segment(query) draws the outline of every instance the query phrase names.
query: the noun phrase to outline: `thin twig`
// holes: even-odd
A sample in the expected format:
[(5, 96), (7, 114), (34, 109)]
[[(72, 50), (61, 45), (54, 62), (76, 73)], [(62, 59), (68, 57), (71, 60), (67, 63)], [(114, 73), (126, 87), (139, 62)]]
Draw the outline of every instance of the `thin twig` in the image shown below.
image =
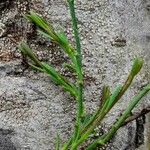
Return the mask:
[(108, 132), (108, 133), (105, 134), (101, 137), (96, 140), (90, 145), (88, 146), (87, 150), (91, 150), (95, 149), (98, 145), (101, 146), (102, 146), (106, 143), (114, 136), (117, 131), (122, 125), (131, 113), (132, 111), (141, 99), (143, 97), (150, 91), (150, 84), (148, 85), (137, 95), (133, 98), (124, 112), (118, 120), (112, 127)]
[(124, 123), (124, 124), (121, 125), (124, 126), (129, 123), (137, 119), (138, 118), (142, 117), (142, 116), (147, 114), (150, 113), (150, 106), (149, 106), (145, 108), (139, 113), (134, 114), (127, 119)]
[(81, 121), (83, 114), (84, 109), (82, 108), (84, 108), (83, 103), (83, 81), (82, 64), (81, 47), (80, 41), (78, 28), (78, 24), (76, 16), (75, 9), (74, 0), (68, 0), (69, 7), (72, 21), (72, 27), (73, 29), (76, 42), (76, 47), (77, 53), (76, 57), (77, 63), (76, 69), (78, 78), (77, 81), (78, 90), (77, 105), (77, 113), (75, 129), (74, 141), (76, 141), (78, 138), (80, 133)]

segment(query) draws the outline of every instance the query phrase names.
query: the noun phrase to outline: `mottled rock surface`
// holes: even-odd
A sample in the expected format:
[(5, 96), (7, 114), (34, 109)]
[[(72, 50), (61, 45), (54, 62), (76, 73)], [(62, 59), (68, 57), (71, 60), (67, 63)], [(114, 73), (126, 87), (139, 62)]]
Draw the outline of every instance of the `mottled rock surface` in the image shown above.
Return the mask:
[[(65, 71), (60, 69), (62, 64), (68, 59), (54, 44), (40, 38), (35, 31), (35, 27), (29, 24), (21, 15), (26, 13), (30, 10), (34, 10), (41, 14), (53, 24), (56, 29), (63, 28), (67, 34), (68, 38), (72, 39), (70, 18), (65, 0), (1, 0), (0, 3), (0, 150), (53, 150), (57, 132), (59, 132), (64, 142), (72, 132), (75, 112), (75, 103), (72, 98), (58, 87), (53, 84), (47, 75), (34, 71), (27, 67), (20, 53), (18, 52), (17, 45), (21, 40), (26, 40), (38, 55), (41, 60), (48, 62), (52, 64), (62, 71), (66, 76), (71, 77)], [(144, 58), (145, 64), (141, 72), (134, 81), (130, 90), (122, 99), (118, 105), (114, 108), (105, 121), (104, 125), (107, 129), (114, 122), (116, 117), (124, 110), (132, 96), (145, 85), (150, 82), (150, 4), (149, 0), (136, 0), (132, 1), (128, 0), (77, 0), (77, 13), (82, 43), (84, 68), (86, 77), (85, 84), (85, 95), (87, 112), (92, 112), (96, 107), (99, 102), (102, 87), (106, 84), (110, 85), (112, 89), (117, 85), (124, 82), (131, 67), (133, 57), (140, 56)], [(149, 117), (143, 116), (119, 130), (117, 134), (106, 149), (111, 150), (134, 150), (137, 148), (144, 150), (149, 150), (147, 144), (150, 138), (149, 131)], [(150, 105), (150, 95), (147, 95), (134, 111), (137, 112)]]

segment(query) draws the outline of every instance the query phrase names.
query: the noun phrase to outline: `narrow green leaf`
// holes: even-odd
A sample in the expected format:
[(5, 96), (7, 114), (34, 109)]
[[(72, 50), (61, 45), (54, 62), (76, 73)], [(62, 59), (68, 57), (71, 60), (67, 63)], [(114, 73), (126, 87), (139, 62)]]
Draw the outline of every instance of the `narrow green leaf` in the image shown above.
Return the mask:
[(143, 65), (143, 60), (139, 58), (136, 58), (134, 61), (131, 72), (129, 73), (131, 74), (129, 74), (127, 79), (122, 87), (122, 88), (117, 98), (118, 101), (124, 94), (128, 89), (132, 82), (134, 78), (139, 72), (141, 69)]
[(26, 15), (25, 18), (37, 25), (39, 27), (46, 30), (48, 27), (52, 32), (53, 30), (52, 26), (47, 23), (42, 17), (39, 16), (41, 15), (37, 15), (39, 14), (32, 12), (34, 11), (30, 11), (29, 14)]
[(117, 101), (117, 99), (116, 99), (122, 88), (122, 87), (120, 84), (119, 87), (118, 85), (112, 93), (113, 94), (106, 99), (108, 100), (105, 100), (105, 104), (104, 102), (102, 109), (98, 112), (101, 114), (106, 114), (108, 111), (109, 113), (109, 111)]
[(62, 44), (69, 45), (68, 39), (64, 32), (62, 30), (61, 32), (57, 32), (57, 34), (62, 43)]
[(135, 96), (130, 102), (127, 108), (117, 121), (108, 132), (108, 133), (105, 134), (101, 137), (96, 140), (90, 145), (88, 147), (86, 150), (94, 150), (99, 144), (99, 146), (103, 146), (105, 144), (114, 136), (117, 131), (125, 121), (129, 115), (135, 107), (139, 102), (150, 90), (150, 84), (148, 85), (144, 88), (143, 89), (140, 93)]
[(47, 23), (44, 19), (37, 14), (31, 11), (30, 13), (25, 16), (25, 18), (29, 20), (31, 22), (35, 24), (40, 30), (38, 32), (47, 38), (53, 41), (54, 42), (56, 42), (62, 49), (63, 47), (64, 52), (68, 54), (68, 55), (71, 59), (71, 60), (75, 61), (74, 58), (73, 54), (75, 53), (75, 50), (71, 47), (67, 38), (67, 37), (63, 31), (56, 33), (51, 25)]
[(67, 68), (72, 71), (76, 72), (76, 69), (74, 65), (72, 64), (65, 63), (62, 65), (66, 68)]
[(131, 72), (131, 75), (134, 76), (138, 74), (142, 67), (144, 62), (141, 58), (136, 58), (134, 61)]
[(49, 74), (53, 81), (58, 84), (62, 86), (68, 91), (67, 89), (70, 89), (66, 87), (67, 84), (65, 82), (61, 77), (61, 76), (54, 68), (47, 64), (43, 62), (42, 61), (43, 68), (47, 74)]
[(41, 30), (37, 30), (38, 32), (39, 33), (46, 38), (48, 38), (48, 39), (53, 41), (53, 38), (48, 34)]
[(58, 133), (57, 132), (56, 143), (56, 150), (60, 150), (60, 138)]
[(28, 63), (32, 68), (41, 72), (45, 72), (46, 71), (41, 68), (32, 64), (28, 62)]
[[(30, 63), (28, 63), (32, 68), (41, 72), (43, 72), (48, 73), (44, 70), (46, 69), (43, 69), (34, 65)], [(60, 83), (58, 81), (53, 75), (49, 74), (49, 75), (51, 79), (54, 83), (59, 85)]]
[(47, 73), (53, 76), (57, 79), (60, 80), (58, 72), (56, 72), (56, 70), (54, 68), (47, 64), (43, 62), (42, 61), (43, 69), (45, 69)]
[(83, 127), (88, 124), (91, 119), (93, 116), (93, 114), (88, 114), (82, 118), (82, 125)]
[(44, 68), (47, 72), (48, 73), (54, 76), (61, 84), (66, 85), (70, 85), (69, 81), (68, 81), (54, 69), (54, 68), (47, 64), (43, 62), (42, 63)]
[(54, 77), (58, 84), (62, 86), (65, 90), (70, 92), (71, 95), (76, 96), (77, 90), (75, 86), (71, 83), (69, 82), (71, 81), (69, 81), (55, 70), (54, 68), (43, 62), (42, 61), (43, 69), (45, 69), (45, 70), (50, 76)]
[(27, 19), (31, 22), (35, 24), (36, 26), (42, 30), (43, 30), (43, 32), (47, 33), (51, 38), (52, 36), (52, 39), (58, 42), (59, 42), (59, 39), (52, 26), (41, 17), (37, 14), (31, 11), (29, 11), (31, 12), (24, 17)]
[(105, 102), (110, 96), (111, 95), (110, 88), (109, 86), (104, 86), (102, 92), (102, 97), (100, 102), (101, 104), (101, 106), (103, 106)]
[(117, 99), (116, 99), (122, 88), (122, 86), (120, 85), (116, 87), (114, 91), (110, 97), (109, 99), (108, 97), (108, 102), (106, 106), (106, 111), (105, 109), (106, 112), (110, 110), (114, 105), (117, 101)]
[(87, 123), (85, 128), (87, 128), (97, 119), (100, 114), (101, 112), (102, 114), (102, 110), (103, 112), (106, 108), (109, 102), (111, 91), (110, 93), (110, 89), (109, 86), (104, 86), (102, 92), (102, 97), (100, 103), (102, 104), (100, 104), (98, 109), (97, 110), (93, 115), (92, 117), (91, 115), (90, 122), (89, 120), (88, 125)]
[(29, 47), (25, 42), (23, 42), (18, 46), (19, 50), (23, 52), (23, 54), (27, 55), (37, 66), (42, 67), (42, 65), (40, 61), (39, 61), (37, 57), (32, 51)]

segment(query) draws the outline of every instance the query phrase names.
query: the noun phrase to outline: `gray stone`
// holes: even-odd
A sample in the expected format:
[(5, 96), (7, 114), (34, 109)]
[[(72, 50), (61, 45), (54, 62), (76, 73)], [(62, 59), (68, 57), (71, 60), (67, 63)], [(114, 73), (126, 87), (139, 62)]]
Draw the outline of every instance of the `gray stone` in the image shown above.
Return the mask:
[[(21, 14), (27, 13), (31, 8), (41, 14), (58, 29), (61, 26), (65, 31), (69, 39), (73, 42), (71, 32), (71, 23), (66, 1), (62, 0), (30, 0), (8, 0), (6, 1), (2, 0), (0, 3), (0, 119), (0, 150), (10, 149), (11, 150), (53, 150), (57, 132), (59, 133), (63, 142), (67, 139), (72, 132), (75, 116), (75, 103), (68, 93), (64, 93), (62, 89), (53, 84), (47, 75), (34, 71), (26, 66), (26, 62), (22, 57), (17, 48), (17, 44), (22, 40), (26, 40), (34, 50), (41, 60), (46, 61), (52, 64), (65, 75), (71, 77), (71, 73), (66, 73), (61, 67), (64, 62), (68, 59), (54, 44), (37, 36), (34, 27), (25, 21)], [(150, 31), (150, 15), (149, 6), (150, 4), (148, 0), (138, 0), (132, 1), (126, 0), (94, 0), (77, 1), (77, 7), (76, 11), (78, 16), (79, 26), (82, 41), (83, 61), (86, 79), (85, 80), (85, 99), (86, 111), (90, 113), (94, 111), (98, 105), (103, 85), (110, 85), (112, 91), (115, 86), (124, 82), (131, 67), (132, 61), (136, 56), (140, 56), (144, 58), (145, 62), (144, 66), (141, 72), (134, 81), (130, 89), (115, 108), (111, 112), (104, 121), (104, 127), (109, 128), (115, 122), (116, 118), (126, 107), (131, 98), (145, 85), (150, 82)], [(119, 130), (114, 138), (106, 149), (111, 150), (134, 150), (141, 146), (143, 150), (147, 150), (146, 143), (149, 130), (143, 130), (148, 127), (149, 121), (147, 118), (146, 127), (144, 125), (144, 121), (134, 121)], [(147, 95), (140, 103), (133, 113), (138, 112), (150, 104), (150, 95)], [(139, 142), (136, 138), (143, 137)]]

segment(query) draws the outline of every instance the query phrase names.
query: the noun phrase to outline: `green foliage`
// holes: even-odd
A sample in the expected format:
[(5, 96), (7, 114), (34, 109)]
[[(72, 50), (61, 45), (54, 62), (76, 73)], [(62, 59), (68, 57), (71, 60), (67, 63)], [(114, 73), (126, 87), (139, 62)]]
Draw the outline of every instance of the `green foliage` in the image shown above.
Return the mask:
[(131, 71), (131, 75), (134, 76), (138, 74), (142, 67), (144, 62), (143, 61), (142, 59), (138, 58), (137, 57), (134, 61), (133, 66)]
[(60, 139), (59, 134), (57, 134), (56, 143), (56, 150), (59, 150), (60, 148)]
[[(75, 73), (77, 77), (76, 82), (72, 83), (68, 80), (56, 70), (53, 66), (48, 64), (44, 62), (40, 62), (38, 58), (24, 41), (19, 46), (20, 51), (30, 59), (29, 65), (35, 69), (39, 71), (47, 73), (56, 84), (61, 86), (64, 90), (68, 92), (76, 99), (77, 105), (77, 112), (75, 125), (74, 129), (74, 133), (72, 135), (68, 140), (61, 148), (60, 145), (60, 138), (57, 134), (56, 146), (56, 150), (76, 150), (83, 143), (88, 139), (93, 132), (95, 128), (99, 126), (104, 118), (110, 111), (116, 103), (117, 103), (127, 90), (131, 84), (134, 78), (140, 71), (143, 65), (143, 61), (140, 57), (135, 59), (131, 70), (129, 74), (127, 79), (123, 85), (120, 85), (111, 93), (109, 86), (104, 86), (102, 93), (101, 104), (93, 114), (86, 114), (84, 111), (83, 94), (84, 90), (83, 81), (82, 61), (80, 40), (78, 30), (77, 17), (76, 19), (75, 11), (74, 0), (67, 0), (72, 20), (72, 26), (76, 43), (76, 47), (75, 48), (70, 44), (68, 39), (66, 35), (65, 35), (63, 31), (59, 32), (55, 31), (52, 25), (50, 24), (37, 14), (31, 11), (24, 17), (37, 26), (39, 34), (45, 37), (56, 43), (57, 45), (61, 47), (64, 53), (67, 54), (70, 59), (71, 63), (69, 64), (65, 63), (64, 66), (70, 69)], [(144, 95), (145, 96), (150, 90), (150, 85), (147, 85), (140, 93), (131, 100), (127, 108), (117, 120), (116, 122), (109, 131), (100, 137), (99, 137), (92, 143), (88, 145), (85, 149), (90, 150), (96, 149), (97, 146), (103, 146), (114, 136), (117, 131), (122, 125), (130, 115), (132, 111)]]

